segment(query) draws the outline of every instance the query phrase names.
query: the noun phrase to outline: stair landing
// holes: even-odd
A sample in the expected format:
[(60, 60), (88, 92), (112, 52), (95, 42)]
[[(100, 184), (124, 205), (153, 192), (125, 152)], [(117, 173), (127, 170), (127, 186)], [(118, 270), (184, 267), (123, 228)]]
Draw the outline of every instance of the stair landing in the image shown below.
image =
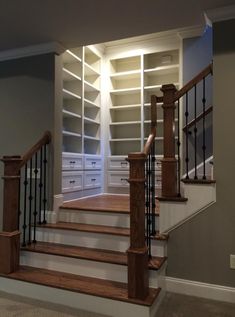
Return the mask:
[[(111, 212), (124, 213), (129, 213), (130, 211), (129, 204), (130, 206), (130, 200), (129, 195), (113, 195), (103, 194), (105, 195), (100, 195), (91, 197), (83, 198), (76, 200), (65, 202), (61, 207), (61, 208), (66, 209), (83, 210)], [(159, 205), (157, 200), (156, 203), (156, 213), (159, 213)]]

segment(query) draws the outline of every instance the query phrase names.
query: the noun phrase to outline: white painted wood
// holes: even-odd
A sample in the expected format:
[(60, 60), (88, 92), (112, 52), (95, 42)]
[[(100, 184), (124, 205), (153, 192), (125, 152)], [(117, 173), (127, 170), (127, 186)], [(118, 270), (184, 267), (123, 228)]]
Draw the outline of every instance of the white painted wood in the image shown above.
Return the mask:
[(214, 300), (227, 302), (235, 304), (235, 288), (220, 285), (198, 282), (199, 281), (194, 281), (182, 279), (175, 278), (166, 276), (165, 278), (166, 282), (166, 291), (178, 293), (188, 295), (200, 297)]
[(102, 212), (102, 211), (97, 212), (79, 210), (79, 211), (70, 210), (64, 209), (60, 209), (59, 216), (59, 221), (68, 222), (82, 223), (87, 224), (93, 224), (102, 225), (122, 227), (129, 228), (129, 214), (121, 213)]
[(64, 193), (73, 191), (82, 190), (83, 188), (83, 172), (75, 171), (68, 171), (70, 172), (65, 171), (67, 172), (62, 172), (62, 192)]
[(89, 189), (94, 188), (101, 187), (101, 172), (99, 171), (85, 171), (84, 174), (84, 189)]
[(101, 156), (91, 155), (85, 155), (84, 158), (84, 169), (92, 169), (90, 170), (98, 169), (102, 169), (102, 160)]
[(65, 170), (82, 170), (83, 168), (83, 155), (80, 154), (70, 153), (63, 152), (62, 155), (62, 169)]
[[(126, 252), (130, 245), (129, 236), (119, 236), (107, 234), (94, 233), (90, 232), (83, 232), (68, 230), (49, 229), (43, 228), (42, 229), (38, 227), (36, 233), (36, 237), (37, 241), (57, 243), (78, 246), (84, 247), (101, 249), (118, 251), (122, 252)], [(152, 240), (152, 255), (157, 256), (166, 256), (166, 241)]]
[(108, 171), (108, 186), (111, 187), (129, 187), (128, 179), (129, 177), (129, 171)]
[[(65, 257), (46, 254), (42, 254), (33, 252), (29, 252), (23, 251), (20, 258), (20, 264), (23, 265), (52, 270), (69, 273), (77, 275), (92, 277), (107, 280), (117, 281), (120, 282), (127, 283), (127, 266), (101, 262), (79, 259)], [(158, 280), (160, 275), (165, 275), (165, 269), (166, 265), (157, 271), (149, 270), (149, 280), (150, 286), (155, 288), (159, 287)]]
[(0, 277), (0, 290), (6, 292), (10, 294), (14, 294), (24, 296), (35, 299), (53, 303), (61, 305), (65, 305), (73, 308), (85, 310), (91, 312), (103, 314), (108, 316), (117, 317), (121, 317), (125, 316), (132, 317), (154, 317), (158, 306), (158, 300), (155, 301), (151, 308), (146, 306), (139, 305), (127, 303), (128, 302), (117, 301), (96, 296), (73, 292), (35, 284)]
[(126, 160), (127, 156), (109, 156), (108, 159), (108, 169), (113, 170), (129, 170), (129, 162)]
[(201, 212), (216, 201), (216, 184), (183, 184), (183, 196), (189, 199), (187, 202), (167, 202), (161, 201), (160, 204), (161, 215), (160, 217), (160, 232), (165, 233), (170, 231), (177, 227), (192, 217)]
[[(60, 209), (59, 214), (58, 220), (64, 222), (79, 223), (86, 224), (103, 225), (115, 227), (120, 227), (129, 228), (130, 224), (129, 220), (130, 220), (129, 214), (127, 213), (120, 213), (100, 211), (94, 211), (80, 210), (78, 211), (70, 209)], [(159, 218), (160, 217), (156, 216), (156, 230), (159, 230)]]

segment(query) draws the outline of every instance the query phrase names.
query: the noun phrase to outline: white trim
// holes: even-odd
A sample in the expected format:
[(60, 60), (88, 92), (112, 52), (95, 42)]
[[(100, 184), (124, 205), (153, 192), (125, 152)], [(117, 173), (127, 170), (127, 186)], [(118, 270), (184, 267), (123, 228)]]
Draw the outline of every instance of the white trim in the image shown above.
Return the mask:
[(189, 27), (189, 28), (181, 30), (178, 31), (177, 34), (178, 35), (180, 39), (185, 39), (189, 38), (198, 37), (202, 36), (205, 28), (206, 27), (202, 25), (198, 25), (198, 26)]
[(0, 61), (22, 58), (25, 57), (38, 55), (50, 53), (54, 53), (59, 55), (65, 51), (65, 48), (60, 44), (56, 42), (47, 42), (49, 43), (44, 43), (36, 45), (34, 45), (7, 50), (0, 52)]
[(166, 276), (165, 280), (166, 282), (166, 291), (178, 293), (188, 295), (205, 298), (214, 300), (223, 301), (231, 303), (235, 303), (235, 288), (219, 285), (200, 282), (182, 279), (175, 278)]
[(6, 293), (19, 295), (51, 303), (63, 305), (74, 308), (105, 315), (116, 317), (128, 316), (129, 317), (154, 317), (157, 309), (160, 297), (158, 296), (151, 307), (135, 304), (130, 303), (122, 301), (105, 298), (81, 293), (74, 292), (31, 283), (0, 277), (0, 290)]
[(211, 9), (206, 11), (205, 12), (204, 14), (206, 22), (209, 25), (211, 25), (216, 22), (229, 20), (231, 19), (235, 19), (235, 5), (231, 5), (229, 6), (223, 7)]

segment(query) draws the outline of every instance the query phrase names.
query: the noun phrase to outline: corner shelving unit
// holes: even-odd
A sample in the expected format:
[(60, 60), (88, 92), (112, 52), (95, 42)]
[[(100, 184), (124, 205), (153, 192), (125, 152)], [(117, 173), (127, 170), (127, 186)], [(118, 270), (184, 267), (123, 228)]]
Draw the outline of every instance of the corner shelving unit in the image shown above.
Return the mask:
[(63, 55), (62, 59), (63, 63), (62, 69), (63, 79), (63, 127), (62, 132), (63, 136), (62, 171), (62, 190), (67, 199), (74, 199), (89, 194), (95, 194), (100, 191), (101, 183), (101, 174), (100, 170), (102, 167), (100, 153), (100, 84), (101, 58), (92, 45), (71, 50), (67, 50)]

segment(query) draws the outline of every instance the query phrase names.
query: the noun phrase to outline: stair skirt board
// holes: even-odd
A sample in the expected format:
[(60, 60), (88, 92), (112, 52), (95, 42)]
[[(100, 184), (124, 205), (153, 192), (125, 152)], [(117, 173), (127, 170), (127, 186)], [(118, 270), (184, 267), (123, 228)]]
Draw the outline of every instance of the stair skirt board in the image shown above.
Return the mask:
[[(127, 283), (127, 265), (122, 265), (114, 264), (74, 258), (40, 253), (30, 252), (21, 251), (20, 261), (20, 265), (34, 267), (42, 268), (50, 270), (74, 274), (77, 275), (92, 277), (102, 279), (115, 281), (120, 282)], [(165, 286), (163, 280), (165, 275), (166, 265), (166, 261), (159, 270), (149, 270), (149, 281), (150, 287), (156, 288)]]
[[(120, 227), (129, 228), (130, 226), (130, 218), (129, 213), (125, 213), (94, 211), (77, 210), (77, 211), (66, 209), (60, 209), (59, 216), (59, 221), (64, 222), (68, 222), (86, 224), (103, 225), (116, 227)], [(158, 232), (159, 228), (159, 217), (160, 216), (156, 215), (156, 222), (155, 220), (156, 225), (156, 229)]]
[(107, 298), (81, 293), (45, 286), (3, 277), (0, 277), (0, 290), (12, 294), (24, 296), (30, 298), (67, 306), (73, 308), (106, 315), (114, 317), (121, 317), (125, 316), (132, 317), (154, 317), (161, 301), (164, 296), (164, 292), (162, 290), (151, 306), (146, 306)]
[(160, 219), (160, 234), (168, 233), (186, 221), (204, 210), (211, 205), (216, 202), (216, 183), (210, 184), (184, 184), (182, 190), (183, 196), (188, 198), (188, 202), (175, 202), (161, 201), (160, 204), (161, 215), (159, 221)]
[[(130, 245), (129, 236), (120, 236), (105, 234), (87, 232), (83, 232), (68, 230), (43, 228), (37, 227), (36, 234), (36, 238), (38, 241), (55, 243), (72, 245), (77, 246), (100, 249), (111, 250), (123, 252), (126, 252)], [(167, 252), (167, 240), (159, 240), (153, 239), (151, 249), (153, 256), (166, 256)]]

